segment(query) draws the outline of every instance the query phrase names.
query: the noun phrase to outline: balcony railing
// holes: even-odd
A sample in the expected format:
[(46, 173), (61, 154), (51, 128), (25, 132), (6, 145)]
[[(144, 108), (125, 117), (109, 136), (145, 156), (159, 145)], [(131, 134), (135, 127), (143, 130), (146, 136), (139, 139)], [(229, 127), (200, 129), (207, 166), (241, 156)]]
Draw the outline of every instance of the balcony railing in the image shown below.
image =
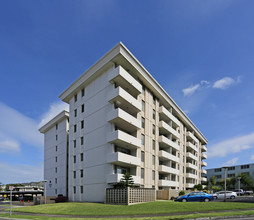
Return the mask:
[(113, 70), (109, 75), (109, 78), (108, 78), (111, 83), (115, 83), (120, 86), (134, 96), (136, 96), (142, 92), (142, 85), (128, 73), (125, 69), (120, 66), (119, 66)]
[(116, 87), (118, 88), (113, 88), (111, 92), (109, 93), (108, 97), (108, 101), (111, 103), (116, 105), (127, 112), (133, 115), (141, 111), (141, 103), (121, 87)]
[(169, 160), (174, 161), (178, 163), (179, 163), (179, 158), (163, 150), (160, 150), (159, 153), (159, 158), (162, 160)]
[(175, 169), (171, 167), (169, 167), (165, 165), (159, 165), (159, 167), (158, 171), (161, 173), (167, 173), (179, 175), (179, 170)]
[[(123, 176), (123, 174), (109, 174), (111, 175), (107, 175), (107, 179), (106, 180), (108, 184), (111, 184), (120, 182), (120, 181)], [(138, 176), (132, 175), (134, 182), (135, 185), (140, 185), (141, 183), (141, 178)]]
[(163, 106), (160, 106), (159, 109), (159, 114), (163, 115), (162, 116), (162, 117), (166, 117), (168, 120), (172, 120), (172, 121), (175, 125), (179, 127), (180, 125), (180, 121), (170, 112)]
[(201, 169), (201, 173), (203, 174), (207, 174), (207, 171), (203, 169)]
[(174, 149), (179, 151), (179, 145), (175, 142), (174, 142), (162, 135), (160, 136), (159, 137), (159, 142), (162, 146), (166, 147), (170, 147), (174, 148)]
[(107, 156), (107, 162), (110, 163), (115, 164), (121, 166), (126, 166), (130, 167), (135, 166), (140, 166), (141, 164), (141, 159), (137, 157), (126, 154), (119, 152), (114, 152), (116, 153), (112, 153)]
[(191, 163), (186, 163), (186, 167), (191, 168), (195, 170), (197, 170), (198, 167), (195, 165)]
[(136, 131), (136, 130), (141, 128), (141, 122), (136, 118), (131, 115), (123, 110), (119, 108), (115, 109), (114, 109), (108, 113), (108, 118), (107, 116), (108, 122), (113, 123), (118, 127), (124, 127), (124, 129), (131, 132)]
[(197, 175), (196, 175), (192, 173), (186, 173), (186, 178), (197, 179)]
[(165, 122), (164, 121), (160, 121), (159, 124), (159, 128), (163, 133), (172, 134), (174, 138), (178, 139), (180, 138), (180, 134), (173, 128)]
[(158, 185), (162, 187), (179, 187), (179, 182), (167, 180), (162, 180), (161, 178), (158, 182)]
[(195, 184), (193, 183), (186, 183), (186, 188), (193, 188)]
[(201, 153), (201, 158), (203, 159), (207, 159), (207, 155), (205, 153)]
[(201, 151), (203, 152), (207, 152), (207, 147), (204, 145), (201, 146)]
[(189, 152), (187, 154), (186, 152), (186, 157), (190, 158), (197, 161), (198, 159), (198, 157), (193, 154)]
[(207, 178), (205, 177), (201, 177), (201, 181), (206, 182), (207, 180)]
[(198, 139), (194, 136), (196, 135), (193, 135), (189, 130), (187, 133), (188, 138), (189, 137), (197, 143), (198, 143)]
[(198, 148), (193, 144), (191, 142), (187, 142), (186, 146), (191, 148), (197, 152), (198, 152)]
[(201, 165), (202, 167), (206, 167), (207, 165), (207, 163), (203, 161), (201, 161)]
[(141, 140), (120, 130), (118, 130), (109, 134), (107, 139), (109, 143), (113, 143), (119, 146), (120, 146), (131, 149), (140, 148), (141, 146)]

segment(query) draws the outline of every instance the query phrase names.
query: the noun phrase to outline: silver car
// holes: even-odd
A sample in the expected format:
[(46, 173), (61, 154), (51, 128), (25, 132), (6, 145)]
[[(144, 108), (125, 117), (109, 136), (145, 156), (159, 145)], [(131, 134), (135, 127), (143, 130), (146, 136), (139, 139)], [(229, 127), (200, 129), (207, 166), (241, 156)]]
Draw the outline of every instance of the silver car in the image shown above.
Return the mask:
[[(237, 193), (232, 191), (226, 191), (226, 199), (235, 199), (237, 197)], [(220, 191), (213, 194), (214, 199), (224, 199), (225, 193), (225, 191)]]

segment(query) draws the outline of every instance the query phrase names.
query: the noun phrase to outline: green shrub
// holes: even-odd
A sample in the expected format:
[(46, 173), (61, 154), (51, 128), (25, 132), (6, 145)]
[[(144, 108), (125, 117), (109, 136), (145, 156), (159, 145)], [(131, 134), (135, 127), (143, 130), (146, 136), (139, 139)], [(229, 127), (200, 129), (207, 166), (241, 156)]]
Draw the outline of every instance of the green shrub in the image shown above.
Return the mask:
[(179, 196), (185, 195), (185, 191), (180, 191), (179, 194)]

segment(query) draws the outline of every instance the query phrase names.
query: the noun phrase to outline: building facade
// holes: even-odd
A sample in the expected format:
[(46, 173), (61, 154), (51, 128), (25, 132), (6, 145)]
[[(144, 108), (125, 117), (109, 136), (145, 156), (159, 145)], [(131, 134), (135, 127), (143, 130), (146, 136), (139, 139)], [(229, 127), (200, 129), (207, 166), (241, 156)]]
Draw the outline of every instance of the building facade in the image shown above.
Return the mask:
[[(207, 172), (202, 168), (207, 165), (205, 161), (207, 140), (191, 121), (157, 82), (121, 42), (105, 55), (59, 96), (61, 100), (69, 104), (69, 125), (65, 128), (69, 127), (68, 138), (68, 168), (66, 165), (68, 172), (68, 196), (71, 201), (103, 201), (105, 188), (113, 187), (121, 178), (124, 173), (129, 172), (133, 177), (135, 185), (139, 187), (162, 189), (166, 188), (183, 190), (193, 188), (194, 185), (207, 180), (203, 176)], [(55, 178), (44, 173), (46, 179)], [(52, 163), (46, 167), (51, 170)], [(46, 134), (45, 129), (42, 133)], [(47, 139), (45, 135), (45, 144)]]
[[(226, 178), (229, 178), (236, 177), (240, 174), (246, 174), (251, 177), (252, 180), (254, 180), (254, 163), (250, 163), (252, 164), (247, 164), (232, 166), (228, 166), (226, 169)], [(207, 169), (207, 178), (209, 181), (211, 177), (214, 176), (216, 177), (216, 181), (218, 182), (222, 179), (225, 179), (225, 168), (221, 167), (219, 167), (217, 168)]]

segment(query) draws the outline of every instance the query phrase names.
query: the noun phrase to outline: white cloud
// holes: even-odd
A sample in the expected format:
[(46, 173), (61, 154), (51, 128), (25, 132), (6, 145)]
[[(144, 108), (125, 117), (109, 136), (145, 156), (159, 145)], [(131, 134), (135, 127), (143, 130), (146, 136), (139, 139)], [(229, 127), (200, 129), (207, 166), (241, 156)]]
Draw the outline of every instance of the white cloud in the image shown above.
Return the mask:
[(185, 96), (189, 96), (193, 95), (200, 86), (201, 85), (197, 84), (193, 86), (191, 86), (182, 90), (184, 95)]
[(228, 166), (235, 165), (239, 159), (238, 158), (234, 158), (230, 160), (223, 164), (222, 166)]
[(225, 77), (221, 79), (214, 82), (213, 87), (213, 88), (218, 89), (226, 89), (232, 85), (236, 83), (236, 82), (233, 78), (229, 77)]
[(246, 135), (235, 137), (229, 139), (215, 144), (210, 146), (208, 146), (208, 150), (207, 155), (210, 157), (224, 157), (229, 154), (241, 152), (242, 151), (253, 147), (254, 145), (254, 132)]
[(254, 155), (252, 155), (250, 160), (253, 161), (254, 159)]
[(49, 110), (45, 113), (44, 113), (40, 122), (38, 126), (39, 127), (41, 127), (48, 122), (58, 114), (64, 110), (69, 111), (69, 105), (67, 103), (61, 102), (55, 102), (50, 105)]
[(0, 172), (0, 179), (2, 183), (17, 183), (35, 181), (41, 181), (43, 178), (43, 165), (41, 164), (37, 166), (28, 165), (20, 164), (11, 165), (6, 163), (0, 163), (0, 170), (5, 172)]
[(39, 146), (39, 147), (43, 146), (43, 135), (41, 135), (38, 131), (38, 125), (37, 121), (22, 114), (16, 110), (8, 106), (1, 102), (0, 103), (0, 142), (5, 142), (5, 144), (8, 143), (13, 143), (11, 145), (15, 150), (15, 146), (14, 142), (16, 142), (16, 150), (17, 148), (17, 144), (21, 142), (22, 142), (35, 146)]
[(3, 140), (1, 141), (0, 139), (0, 153), (7, 153), (20, 152), (20, 146), (18, 142), (11, 140)]

